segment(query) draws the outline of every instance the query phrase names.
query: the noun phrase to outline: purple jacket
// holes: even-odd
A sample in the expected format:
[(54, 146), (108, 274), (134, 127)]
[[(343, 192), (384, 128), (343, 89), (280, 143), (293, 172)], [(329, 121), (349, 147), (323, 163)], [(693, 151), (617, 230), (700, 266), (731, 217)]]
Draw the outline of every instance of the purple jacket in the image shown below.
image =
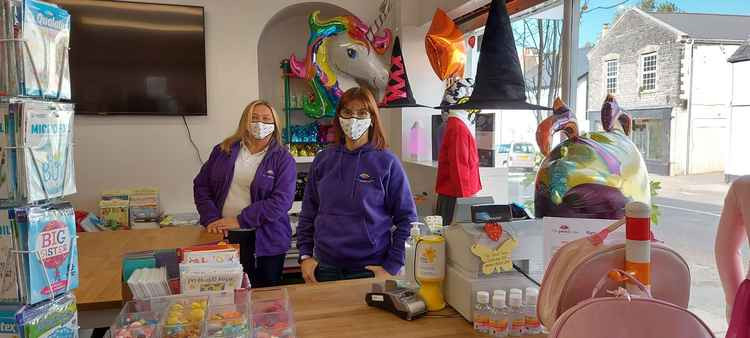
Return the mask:
[[(256, 256), (272, 256), (286, 253), (291, 245), (291, 229), (288, 212), (291, 208), (295, 192), (296, 182), (296, 164), (290, 153), (273, 140), (269, 145), (267, 152), (260, 164), (250, 187), (251, 205), (245, 208), (237, 217), (242, 229), (256, 229)], [(229, 155), (223, 152), (218, 145), (213, 150), (208, 160), (194, 179), (194, 199), (200, 218), (200, 223), (205, 226), (222, 217), (222, 211), (234, 174), (235, 163), (240, 150), (240, 143), (236, 142), (232, 147)]]
[(409, 184), (400, 161), (389, 151), (375, 149), (369, 144), (351, 152), (341, 145), (332, 146), (317, 155), (310, 170), (297, 232), (297, 245), (302, 255), (316, 256), (321, 262), (343, 268), (361, 268), (368, 265), (381, 265), (394, 276), (404, 264), (405, 241), (409, 235), (410, 223), (417, 219), (415, 206)]

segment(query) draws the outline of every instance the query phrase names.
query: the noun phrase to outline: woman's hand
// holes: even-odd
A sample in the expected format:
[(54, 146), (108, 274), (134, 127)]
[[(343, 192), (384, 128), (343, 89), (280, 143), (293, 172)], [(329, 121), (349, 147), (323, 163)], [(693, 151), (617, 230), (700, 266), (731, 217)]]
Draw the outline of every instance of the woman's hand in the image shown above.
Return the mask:
[(310, 257), (301, 261), (301, 268), (302, 274), (304, 279), (307, 284), (316, 284), (318, 283), (315, 277), (315, 270), (318, 265), (317, 259)]
[(224, 219), (219, 219), (207, 225), (206, 229), (209, 233), (213, 233), (218, 234), (224, 232), (219, 228), (222, 226)]
[(393, 277), (390, 273), (385, 270), (382, 266), (366, 266), (365, 268), (373, 272), (376, 278), (381, 279), (388, 279)]
[(220, 220), (221, 222), (218, 228), (222, 231), (225, 232), (229, 230), (239, 229), (240, 225), (237, 218), (235, 217), (231, 217), (227, 218), (224, 218)]

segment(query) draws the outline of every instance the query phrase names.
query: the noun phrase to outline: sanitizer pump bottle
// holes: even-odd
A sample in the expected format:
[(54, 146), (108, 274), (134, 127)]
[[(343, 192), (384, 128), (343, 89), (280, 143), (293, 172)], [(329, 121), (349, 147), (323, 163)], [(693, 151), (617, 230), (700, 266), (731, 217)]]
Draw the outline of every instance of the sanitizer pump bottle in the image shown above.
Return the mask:
[(405, 244), (405, 272), (403, 278), (404, 287), (411, 289), (417, 289), (418, 285), (415, 278), (415, 265), (416, 245), (421, 233), (421, 228), (420, 230), (421, 223), (417, 222), (411, 223), (412, 227), (410, 231), (410, 235)]

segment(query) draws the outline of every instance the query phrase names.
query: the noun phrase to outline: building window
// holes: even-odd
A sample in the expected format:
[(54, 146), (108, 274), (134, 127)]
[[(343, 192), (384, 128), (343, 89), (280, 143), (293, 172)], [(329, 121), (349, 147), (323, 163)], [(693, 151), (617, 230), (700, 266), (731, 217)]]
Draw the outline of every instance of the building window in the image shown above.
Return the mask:
[(656, 52), (646, 54), (642, 55), (641, 61), (642, 67), (642, 74), (641, 91), (652, 91), (656, 89), (656, 83), (657, 61), (657, 56)]
[(607, 60), (606, 63), (606, 92), (609, 94), (615, 94), (617, 91), (617, 86), (618, 64), (618, 60)]

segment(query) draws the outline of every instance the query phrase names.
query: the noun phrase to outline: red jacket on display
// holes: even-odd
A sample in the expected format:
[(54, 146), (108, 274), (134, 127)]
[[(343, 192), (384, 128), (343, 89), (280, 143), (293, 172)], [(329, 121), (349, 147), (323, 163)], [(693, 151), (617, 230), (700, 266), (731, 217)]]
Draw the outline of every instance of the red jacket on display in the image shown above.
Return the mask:
[(446, 122), (443, 138), (438, 158), (438, 166), (436, 188), (436, 192), (441, 195), (455, 197), (470, 197), (477, 193), (481, 188), (481, 183), (479, 175), (479, 163), (478, 152), (475, 139), (466, 125), (459, 117), (449, 117)]

